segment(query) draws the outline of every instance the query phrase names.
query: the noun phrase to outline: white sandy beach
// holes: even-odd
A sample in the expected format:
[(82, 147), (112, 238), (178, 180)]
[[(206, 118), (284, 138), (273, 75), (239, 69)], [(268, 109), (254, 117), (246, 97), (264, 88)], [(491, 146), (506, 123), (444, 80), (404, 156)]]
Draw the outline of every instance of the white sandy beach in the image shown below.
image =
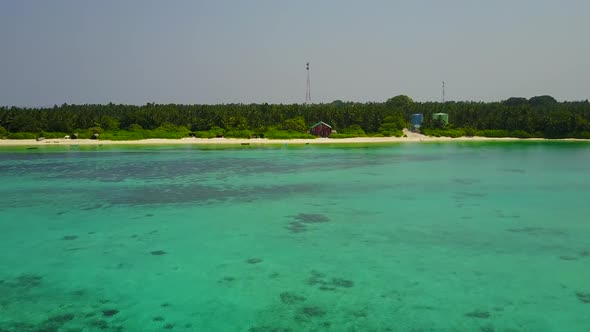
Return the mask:
[(321, 138), (313, 139), (265, 139), (261, 138), (247, 139), (221, 138), (204, 139), (200, 138), (166, 139), (150, 139), (127, 141), (94, 140), (86, 139), (46, 139), (41, 141), (37, 141), (32, 139), (16, 140), (0, 140), (0, 146), (36, 146), (59, 145), (168, 145), (188, 144), (207, 145), (259, 145), (272, 144), (276, 145), (289, 144), (344, 144), (367, 143), (393, 143), (416, 142), (464, 142), (487, 141), (583, 141), (590, 142), (590, 140), (580, 139), (560, 139), (556, 140), (539, 138), (526, 139), (512, 138), (467, 137), (452, 138), (446, 137), (431, 137), (420, 135), (408, 135), (408, 137), (365, 137), (338, 139)]

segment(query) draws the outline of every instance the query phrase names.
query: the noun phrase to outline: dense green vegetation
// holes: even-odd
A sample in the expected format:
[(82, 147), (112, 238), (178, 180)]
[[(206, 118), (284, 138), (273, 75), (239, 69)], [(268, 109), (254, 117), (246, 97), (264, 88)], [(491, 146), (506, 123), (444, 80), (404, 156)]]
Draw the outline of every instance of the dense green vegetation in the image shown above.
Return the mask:
[[(326, 104), (303, 105), (261, 104), (191, 105), (161, 105), (150, 103), (142, 106), (109, 104), (105, 105), (63, 105), (50, 108), (34, 108), (0, 107), (0, 137), (17, 139), (42, 137), (53, 138), (77, 133), (78, 138), (89, 138), (96, 133), (99, 139), (128, 140), (151, 138), (178, 138), (192, 136), (207, 138), (220, 137), (234, 137), (243, 138), (262, 137), (274, 139), (297, 138), (311, 138), (308, 132), (309, 126), (319, 121), (327, 122), (337, 131), (330, 136), (334, 138), (372, 136), (402, 136), (401, 128), (407, 127), (412, 113), (424, 113), (423, 133), (434, 136), (474, 136), (505, 137), (590, 138), (590, 105), (589, 101), (567, 102), (558, 102), (550, 96), (539, 96), (528, 99), (515, 97), (501, 102), (486, 103), (480, 102), (433, 102), (419, 103), (401, 94), (382, 103), (359, 103), (336, 101)], [(449, 125), (432, 119), (432, 113), (449, 113)]]

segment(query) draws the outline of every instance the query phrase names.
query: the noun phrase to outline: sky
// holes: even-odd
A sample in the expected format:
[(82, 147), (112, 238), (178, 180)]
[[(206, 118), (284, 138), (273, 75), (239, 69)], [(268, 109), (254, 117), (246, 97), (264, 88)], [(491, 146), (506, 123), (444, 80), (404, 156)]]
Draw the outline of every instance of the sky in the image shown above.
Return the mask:
[(256, 103), (304, 103), (306, 83), (305, 62), (310, 62), (311, 96), (314, 103), (338, 100), (361, 102), (381, 102), (403, 93), (418, 101), (440, 101), (442, 92), (441, 82), (445, 80), (447, 101), (499, 101), (514, 96), (529, 97), (548, 94), (559, 100), (584, 100), (590, 98), (590, 0), (446, 0), (381, 1), (313, 0), (214, 0), (208, 1), (100, 0), (0, 0), (0, 105), (33, 107), (72, 104), (120, 103), (141, 105), (149, 102), (187, 104)]

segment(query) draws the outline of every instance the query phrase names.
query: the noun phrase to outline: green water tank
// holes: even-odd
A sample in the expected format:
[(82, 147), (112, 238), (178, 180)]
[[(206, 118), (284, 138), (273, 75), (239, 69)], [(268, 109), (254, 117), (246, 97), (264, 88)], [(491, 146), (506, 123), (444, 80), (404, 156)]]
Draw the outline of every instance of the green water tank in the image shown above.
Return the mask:
[(448, 124), (448, 114), (446, 113), (434, 113), (432, 118), (434, 122), (434, 120), (440, 119), (446, 124), (444, 125)]

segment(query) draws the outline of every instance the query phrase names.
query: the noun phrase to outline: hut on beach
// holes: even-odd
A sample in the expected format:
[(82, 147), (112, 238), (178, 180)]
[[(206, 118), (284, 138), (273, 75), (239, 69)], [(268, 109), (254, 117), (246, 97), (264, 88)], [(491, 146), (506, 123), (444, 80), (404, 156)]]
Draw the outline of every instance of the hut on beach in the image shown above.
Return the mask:
[(312, 135), (326, 138), (327, 137), (332, 133), (332, 127), (324, 122), (320, 121), (312, 126), (310, 129), (310, 134)]

